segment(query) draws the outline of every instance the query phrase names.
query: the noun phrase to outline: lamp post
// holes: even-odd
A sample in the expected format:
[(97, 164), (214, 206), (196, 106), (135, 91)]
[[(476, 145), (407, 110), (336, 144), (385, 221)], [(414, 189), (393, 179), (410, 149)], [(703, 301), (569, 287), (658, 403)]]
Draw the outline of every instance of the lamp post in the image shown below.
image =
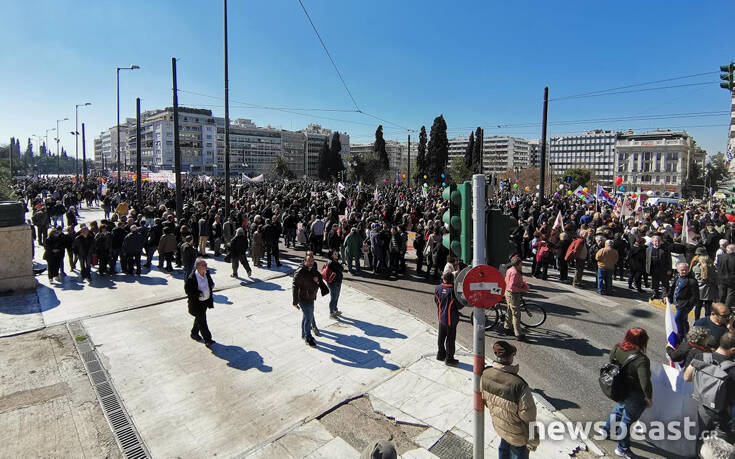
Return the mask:
[(132, 65), (128, 67), (116, 67), (117, 85), (117, 147), (117, 177), (118, 187), (121, 180), (120, 146), (120, 105), (119, 84), (119, 80), (120, 70), (135, 70), (141, 68), (137, 65)]
[(79, 176), (78, 153), (78, 138), (79, 134), (78, 129), (78, 108), (81, 106), (88, 106), (92, 103), (88, 102), (81, 104), (75, 104), (75, 131), (71, 133), (75, 136), (75, 149), (76, 173), (76, 177), (77, 183), (79, 180)]
[[(48, 153), (49, 148), (48, 145), (48, 132), (50, 131), (54, 131), (57, 129), (55, 128), (49, 128), (51, 129), (46, 129), (45, 137), (45, 141), (44, 150), (48, 156), (50, 156)], [(39, 156), (40, 154), (40, 147), (39, 149)]]
[(57, 118), (56, 123), (57, 125), (56, 130), (57, 138), (56, 136), (57, 156), (57, 177), (61, 176), (60, 175), (60, 152), (59, 145), (60, 139), (59, 124), (62, 120), (63, 121), (69, 120), (69, 118), (65, 118), (58, 120)]

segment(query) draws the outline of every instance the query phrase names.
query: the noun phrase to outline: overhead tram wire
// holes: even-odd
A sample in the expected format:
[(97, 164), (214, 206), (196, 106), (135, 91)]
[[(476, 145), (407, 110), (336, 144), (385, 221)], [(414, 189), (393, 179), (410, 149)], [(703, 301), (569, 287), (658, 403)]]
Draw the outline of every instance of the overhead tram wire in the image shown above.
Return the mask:
[(631, 88), (666, 82), (679, 80), (701, 76), (709, 75), (719, 73), (718, 71), (708, 71), (710, 72), (705, 72), (669, 78), (627, 85), (583, 93), (572, 95), (553, 98), (549, 99), (549, 101), (560, 100), (572, 98), (580, 98), (584, 96), (591, 96), (612, 91), (618, 91), (618, 90)]

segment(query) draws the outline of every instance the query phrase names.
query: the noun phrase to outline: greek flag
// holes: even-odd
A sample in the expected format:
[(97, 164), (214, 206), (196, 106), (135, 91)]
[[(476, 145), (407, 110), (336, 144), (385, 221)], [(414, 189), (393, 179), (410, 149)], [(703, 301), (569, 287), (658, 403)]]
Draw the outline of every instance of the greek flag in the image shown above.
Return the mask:
[[(678, 328), (676, 323), (674, 317), (672, 310), (673, 305), (669, 304), (668, 298), (665, 298), (666, 311), (665, 318), (665, 328), (667, 340), (667, 345), (675, 349), (678, 348), (682, 338), (679, 334)], [(670, 361), (670, 365), (676, 368), (678, 365)]]

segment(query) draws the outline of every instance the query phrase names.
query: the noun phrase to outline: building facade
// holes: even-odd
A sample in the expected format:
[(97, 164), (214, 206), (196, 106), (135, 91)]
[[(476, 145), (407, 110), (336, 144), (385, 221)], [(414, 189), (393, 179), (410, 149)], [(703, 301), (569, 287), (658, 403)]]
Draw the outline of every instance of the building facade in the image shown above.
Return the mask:
[(697, 146), (692, 137), (684, 131), (658, 130), (645, 133), (636, 134), (631, 131), (619, 135), (616, 148), (615, 165), (616, 176), (622, 176), (626, 191), (645, 192), (650, 191), (680, 195), (684, 183), (689, 175), (692, 162), (696, 162), (703, 166), (706, 156), (706, 152)]
[[(528, 167), (530, 159), (530, 149), (528, 140), (521, 138), (502, 136), (492, 136), (483, 138), (483, 173), (488, 176), (497, 175), (507, 171)], [(464, 157), (469, 144), (469, 137), (456, 137), (449, 140), (449, 167), (455, 157)]]
[(583, 168), (592, 170), (596, 181), (605, 186), (612, 186), (615, 175), (615, 156), (616, 144), (619, 134), (618, 132), (605, 130), (593, 130), (577, 135), (550, 137), (548, 155), (548, 162), (553, 176), (562, 176), (567, 169), (574, 168)]
[(529, 153), (529, 167), (536, 168), (540, 168), (541, 163), (540, 158), (541, 152), (540, 139), (528, 139)]
[[(415, 172), (417, 148), (417, 144), (412, 142), (410, 148), (410, 155), (407, 143), (400, 142), (393, 140), (386, 140), (386, 150), (389, 160), (389, 170), (393, 172), (397, 170), (400, 174), (408, 173), (409, 155), (410, 158), (412, 173)], [(361, 144), (352, 144), (350, 147), (351, 154), (356, 155), (374, 154), (374, 143), (363, 143)]]

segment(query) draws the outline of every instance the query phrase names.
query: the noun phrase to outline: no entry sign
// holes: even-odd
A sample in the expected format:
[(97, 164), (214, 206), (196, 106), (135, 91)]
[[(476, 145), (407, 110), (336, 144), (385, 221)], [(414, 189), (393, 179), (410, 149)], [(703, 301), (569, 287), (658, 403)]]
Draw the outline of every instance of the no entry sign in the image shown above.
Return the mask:
[(505, 292), (506, 286), (503, 275), (494, 267), (487, 265), (480, 265), (471, 268), (461, 280), (461, 293), (464, 297), (469, 305), (480, 308), (491, 308), (501, 301)]

